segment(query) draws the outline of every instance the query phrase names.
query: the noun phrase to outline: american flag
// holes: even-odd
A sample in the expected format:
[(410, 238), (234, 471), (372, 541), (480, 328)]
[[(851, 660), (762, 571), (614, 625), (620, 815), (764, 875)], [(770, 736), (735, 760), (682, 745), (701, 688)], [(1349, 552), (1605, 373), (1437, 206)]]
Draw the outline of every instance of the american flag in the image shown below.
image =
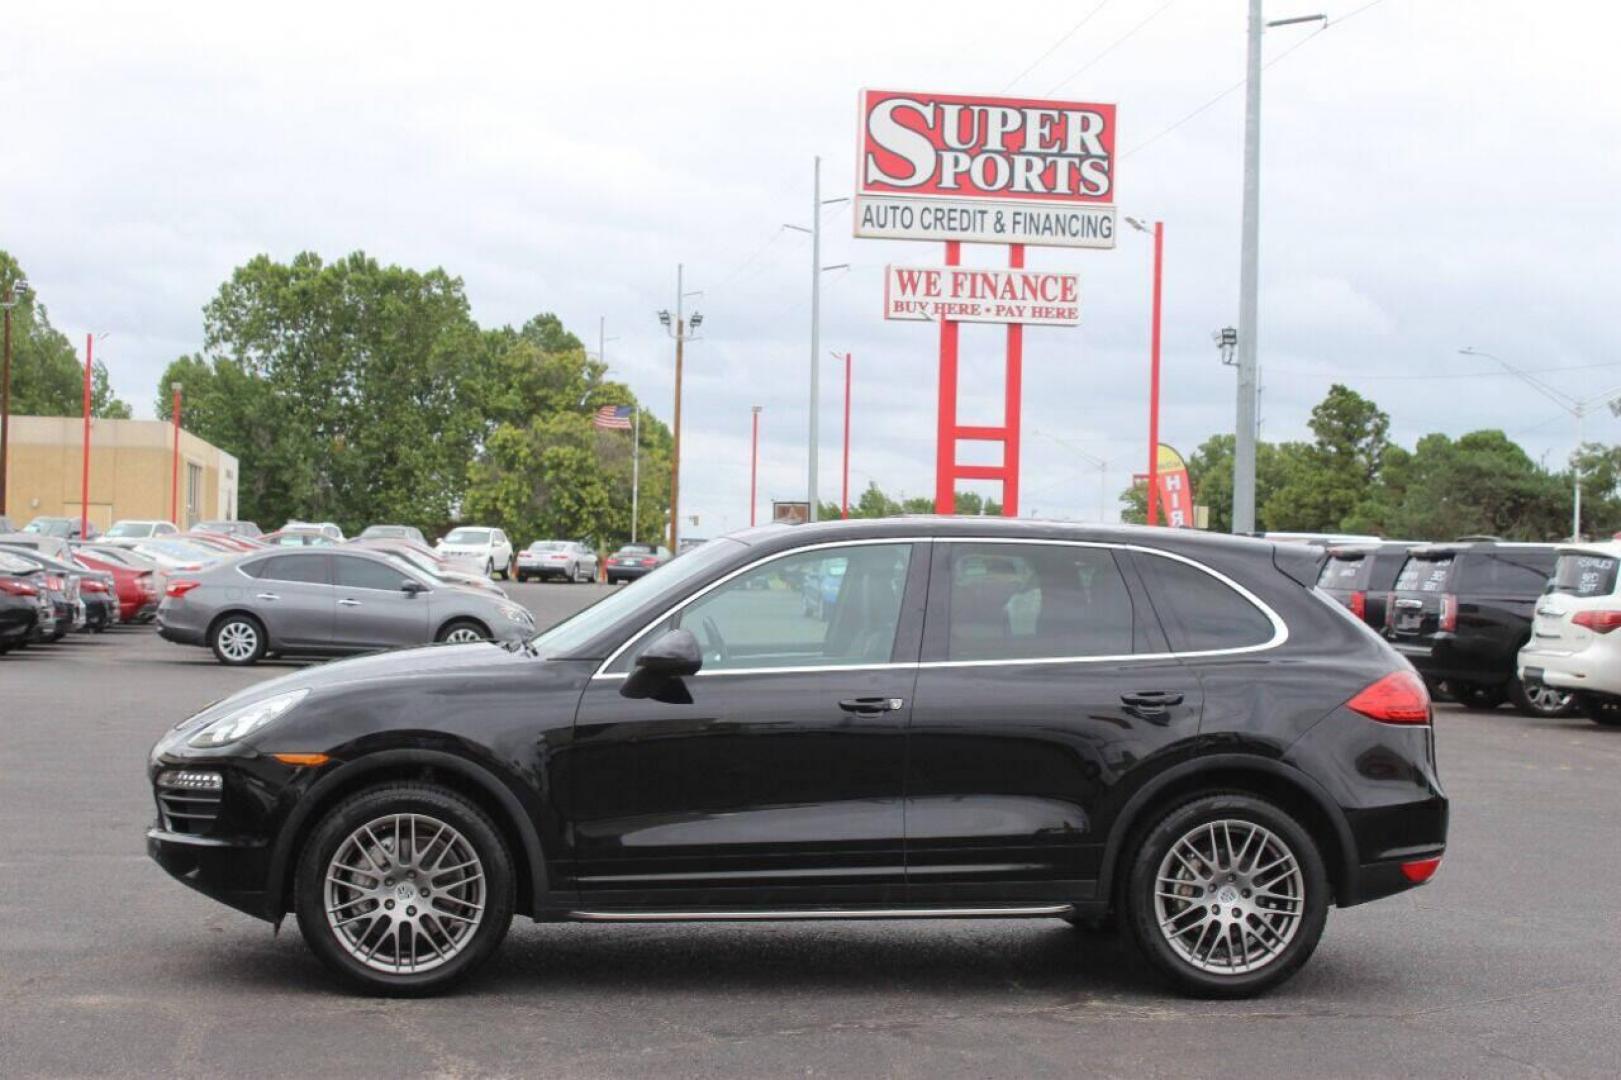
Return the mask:
[(626, 405), (606, 405), (599, 408), (593, 416), (593, 422), (594, 426), (601, 429), (618, 430), (631, 430), (634, 407)]

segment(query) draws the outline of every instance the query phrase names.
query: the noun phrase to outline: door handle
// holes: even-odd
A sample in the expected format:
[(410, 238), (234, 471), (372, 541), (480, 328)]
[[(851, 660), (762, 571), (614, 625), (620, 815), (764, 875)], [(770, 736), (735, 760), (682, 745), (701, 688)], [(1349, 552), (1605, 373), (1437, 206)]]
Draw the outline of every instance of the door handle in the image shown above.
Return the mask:
[(267, 601), (277, 601), (280, 599), (279, 595), (272, 593), (260, 593), (256, 595), (256, 599)]
[(1147, 709), (1159, 709), (1182, 704), (1184, 700), (1184, 694), (1177, 691), (1142, 691), (1122, 694), (1120, 699), (1126, 706)]
[(905, 703), (903, 698), (862, 697), (839, 701), (839, 707), (846, 712), (859, 715), (877, 715), (890, 711), (897, 711), (903, 708)]
[(343, 598), (337, 601), (340, 606), (353, 607), (362, 606), (362, 602), (352, 598)]

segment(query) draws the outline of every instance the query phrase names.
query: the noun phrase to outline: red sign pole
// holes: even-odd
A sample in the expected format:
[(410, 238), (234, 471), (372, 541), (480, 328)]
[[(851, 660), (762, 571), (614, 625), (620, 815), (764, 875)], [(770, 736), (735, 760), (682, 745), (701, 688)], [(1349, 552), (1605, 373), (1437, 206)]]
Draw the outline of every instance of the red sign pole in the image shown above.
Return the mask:
[(1154, 245), (1151, 328), (1151, 374), (1149, 436), (1149, 474), (1146, 521), (1148, 525), (1157, 525), (1159, 486), (1158, 450), (1159, 444), (1159, 415), (1161, 350), (1163, 222), (1155, 221), (1153, 231)]
[(841, 517), (845, 519), (849, 518), (849, 476), (850, 442), (851, 392), (851, 353), (847, 351), (845, 355), (843, 456), (841, 506)]
[[(939, 407), (937, 425), (937, 472), (935, 502), (936, 514), (949, 515), (955, 512), (955, 474), (959, 323), (942, 317), (940, 324), (940, 348)], [(945, 245), (945, 264), (949, 267), (960, 266), (961, 242), (947, 241)]]
[(88, 489), (90, 470), (90, 430), (93, 334), (86, 333), (86, 355), (83, 384), (83, 432), (81, 492), (81, 538), (88, 539)]
[[(1004, 414), (1003, 493), (1003, 515), (1017, 518), (1019, 511), (1020, 444), (1022, 383), (1022, 354), (1023, 324), (1011, 322), (1007, 328), (1007, 348)], [(1021, 244), (1011, 244), (1009, 248), (1009, 267), (1020, 270), (1024, 265), (1025, 247)]]

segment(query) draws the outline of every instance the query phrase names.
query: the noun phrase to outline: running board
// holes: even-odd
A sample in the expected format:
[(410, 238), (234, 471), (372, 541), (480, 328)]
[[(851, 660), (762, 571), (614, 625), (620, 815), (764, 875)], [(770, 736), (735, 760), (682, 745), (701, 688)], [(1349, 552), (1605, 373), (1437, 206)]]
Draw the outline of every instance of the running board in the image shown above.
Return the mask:
[(1003, 906), (960, 908), (826, 909), (749, 910), (741, 911), (621, 911), (609, 912), (571, 911), (566, 918), (582, 921), (603, 922), (697, 922), (859, 919), (978, 918), (1064, 916), (1073, 912), (1074, 905), (1066, 903), (1035, 906)]

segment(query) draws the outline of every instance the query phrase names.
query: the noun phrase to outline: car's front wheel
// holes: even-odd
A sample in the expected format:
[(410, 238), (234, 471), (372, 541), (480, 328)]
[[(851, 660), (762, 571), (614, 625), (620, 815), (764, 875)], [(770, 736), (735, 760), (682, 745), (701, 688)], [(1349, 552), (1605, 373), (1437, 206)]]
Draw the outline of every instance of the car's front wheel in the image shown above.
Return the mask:
[(1510, 683), (1509, 696), (1519, 711), (1528, 715), (1549, 718), (1570, 716), (1578, 710), (1572, 692), (1555, 688), (1539, 681), (1523, 682), (1517, 678)]
[(406, 996), (436, 993), (468, 975), (494, 952), (507, 932), (515, 905), (513, 860), (494, 823), (477, 807), (453, 791), (422, 783), (397, 783), (366, 790), (340, 803), (319, 822), (300, 854), (295, 882), (295, 907), (300, 929), (308, 945), (328, 966), (355, 985), (375, 993)]
[(1312, 955), (1325, 924), (1330, 891), (1322, 858), (1309, 833), (1285, 811), (1264, 800), (1238, 793), (1202, 797), (1171, 809), (1148, 829), (1131, 860), (1123, 905), (1133, 937), (1155, 968), (1180, 989), (1199, 996), (1233, 998), (1259, 994), (1290, 978)]
[(244, 666), (254, 664), (264, 656), (267, 643), (263, 625), (254, 617), (244, 614), (231, 614), (218, 621), (212, 629), (209, 640), (210, 646), (216, 657), (221, 663), (232, 666)]
[(472, 619), (458, 619), (450, 622), (441, 628), (436, 640), (445, 643), (462, 644), (491, 639), (491, 635), (487, 628)]

